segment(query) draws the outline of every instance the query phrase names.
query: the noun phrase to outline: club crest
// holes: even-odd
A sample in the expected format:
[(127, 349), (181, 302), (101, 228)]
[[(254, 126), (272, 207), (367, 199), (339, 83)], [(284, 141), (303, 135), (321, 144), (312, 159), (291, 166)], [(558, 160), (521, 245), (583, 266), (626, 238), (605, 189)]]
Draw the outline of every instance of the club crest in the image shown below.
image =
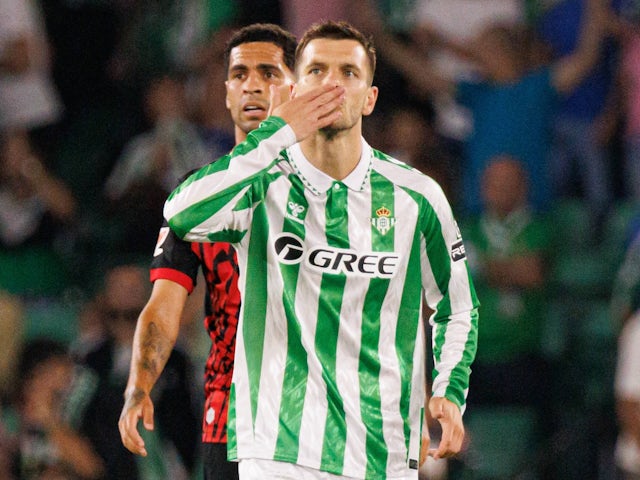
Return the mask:
[(387, 232), (394, 226), (396, 222), (396, 218), (391, 216), (392, 212), (387, 208), (383, 206), (379, 208), (375, 211), (377, 218), (371, 218), (371, 223), (382, 235), (386, 235)]

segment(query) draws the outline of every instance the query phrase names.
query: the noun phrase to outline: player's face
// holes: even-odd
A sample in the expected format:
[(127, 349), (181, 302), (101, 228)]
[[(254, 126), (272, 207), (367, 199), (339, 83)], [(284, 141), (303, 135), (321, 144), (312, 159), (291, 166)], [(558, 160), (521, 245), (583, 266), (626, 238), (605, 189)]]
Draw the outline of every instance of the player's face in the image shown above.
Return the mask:
[(295, 89), (296, 95), (302, 94), (312, 88), (326, 84), (343, 86), (345, 90), (345, 101), (342, 106), (343, 113), (339, 120), (325, 130), (329, 131), (348, 130), (355, 126), (361, 125), (362, 115), (369, 115), (373, 110), (377, 98), (378, 88), (370, 85), (372, 74), (365, 48), (357, 41), (348, 39), (341, 40), (329, 39), (315, 39), (310, 42), (303, 51), (296, 68), (298, 77)]
[(271, 84), (278, 86), (291, 85), (293, 81), (293, 75), (284, 62), (284, 57), (282, 49), (273, 43), (265, 42), (251, 42), (236, 46), (230, 52), (228, 73), (226, 83), (226, 105), (229, 110), (236, 128), (245, 135), (258, 127), (259, 123), (265, 119), (269, 108), (270, 94), (269, 88)]

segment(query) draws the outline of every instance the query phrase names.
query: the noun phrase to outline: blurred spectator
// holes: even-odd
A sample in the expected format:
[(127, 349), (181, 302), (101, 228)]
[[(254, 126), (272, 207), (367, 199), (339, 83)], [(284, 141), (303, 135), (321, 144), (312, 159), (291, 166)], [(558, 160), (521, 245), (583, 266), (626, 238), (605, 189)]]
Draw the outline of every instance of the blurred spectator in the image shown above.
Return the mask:
[(112, 220), (121, 225), (123, 230), (122, 245), (114, 247), (147, 254), (155, 244), (164, 201), (183, 174), (212, 161), (196, 128), (187, 118), (187, 107), (183, 82), (179, 79), (169, 76), (162, 76), (151, 81), (145, 92), (145, 111), (152, 129), (131, 139), (118, 160), (105, 184), (105, 193), (109, 203), (108, 210)]
[(208, 155), (208, 162), (216, 160), (230, 151), (235, 144), (233, 123), (229, 117), (225, 101), (226, 96), (225, 83), (227, 78), (224, 63), (224, 51), (227, 42), (234, 30), (230, 28), (222, 28), (214, 34), (204, 46), (193, 71), (186, 83), (186, 91), (190, 115), (197, 128)]
[[(458, 101), (472, 112), (473, 132), (465, 139), (463, 159), (463, 205), (469, 212), (477, 212), (480, 206), (479, 188), (481, 173), (489, 158), (505, 153), (517, 156), (526, 167), (530, 180), (531, 201), (534, 208), (546, 208), (551, 201), (546, 168), (550, 141), (549, 132), (558, 94), (568, 94), (591, 69), (598, 57), (599, 45), (603, 36), (605, 11), (601, 0), (589, 0), (589, 10), (584, 19), (579, 47), (570, 55), (550, 65), (540, 65), (545, 55), (540, 50), (540, 43), (528, 30), (503, 24), (489, 24), (472, 40), (461, 44), (450, 41), (432, 30), (428, 32), (429, 39), (406, 45), (387, 33), (376, 14), (362, 9), (369, 31), (375, 35), (380, 55), (405, 74), (408, 80), (423, 93), (431, 95), (442, 93), (455, 94)], [(433, 45), (440, 45), (463, 57), (476, 61), (481, 77), (475, 81), (453, 81), (437, 74), (427, 59)], [(423, 26), (420, 38), (424, 39), (427, 31)]]
[[(122, 394), (126, 386), (132, 352), (132, 341), (138, 316), (145, 304), (150, 292), (150, 287), (145, 269), (132, 265), (125, 265), (112, 268), (106, 273), (98, 304), (106, 324), (107, 337), (80, 361), (87, 372), (75, 390), (73, 399), (76, 421), (104, 461), (109, 479), (121, 479), (135, 480), (141, 478), (141, 470), (150, 459), (143, 459), (140, 465), (136, 459), (121, 443), (117, 424), (124, 401)], [(192, 473), (197, 459), (200, 428), (193, 396), (195, 387), (190, 360), (187, 355), (178, 349), (174, 349), (154, 390), (158, 431), (161, 444), (163, 465), (167, 478), (181, 478)]]
[(22, 141), (29, 141), (41, 157), (49, 160), (56, 137), (53, 127), (61, 118), (62, 106), (50, 75), (49, 54), (49, 45), (41, 15), (39, 2), (32, 0), (1, 0), (0, 5), (0, 129), (10, 138), (16, 135)]
[(615, 388), (616, 408), (619, 431), (615, 454), (616, 465), (620, 473), (619, 480), (640, 480), (640, 377), (638, 373), (640, 369), (640, 310), (636, 310), (634, 314), (630, 317), (622, 330), (619, 337), (618, 361), (616, 371)]
[(448, 151), (446, 145), (436, 131), (430, 117), (431, 110), (429, 105), (408, 101), (403, 104), (399, 104), (385, 116), (383, 129), (371, 137), (383, 144), (375, 147), (388, 152), (395, 158), (402, 161), (434, 178), (444, 189), (449, 198), (455, 198), (454, 192), (457, 187), (456, 178), (459, 167), (457, 160), (452, 153)]
[(614, 389), (618, 427), (619, 428), (615, 454), (615, 460), (619, 473), (619, 480), (640, 480), (640, 378), (638, 374), (640, 367), (640, 216), (636, 215), (632, 220), (629, 227), (629, 240), (624, 259), (618, 271), (612, 290), (611, 315), (615, 328), (619, 330), (617, 360)]
[(618, 73), (617, 102), (613, 102), (613, 110), (616, 120), (621, 122), (624, 130), (623, 149), (624, 160), (623, 165), (623, 182), (624, 194), (633, 201), (640, 202), (640, 4), (629, 0), (621, 10), (621, 16), (612, 23), (621, 44), (620, 63)]
[(168, 71), (186, 72), (190, 70), (200, 47), (206, 42), (213, 33), (225, 25), (232, 23), (241, 14), (236, 1), (230, 0), (211, 1), (207, 0), (161, 0), (153, 2), (135, 2), (120, 38), (119, 44), (112, 61), (112, 72), (118, 78), (133, 86), (145, 85), (152, 79)]
[[(492, 158), (483, 173), (482, 183), (483, 212), (469, 219), (462, 226), (469, 262), (483, 310), (482, 327), (479, 331), (478, 348), (470, 390), (468, 414), (470, 418), (469, 431), (473, 442), (473, 414), (479, 407), (527, 407), (534, 412), (535, 424), (550, 423), (545, 413), (547, 370), (541, 347), (541, 333), (548, 307), (545, 288), (552, 243), (552, 226), (544, 217), (534, 213), (527, 200), (528, 179), (522, 163), (508, 155)], [(524, 463), (525, 457), (517, 463)]]
[[(601, 54), (591, 71), (561, 100), (554, 118), (552, 146), (549, 166), (552, 186), (555, 197), (580, 196), (585, 199), (594, 219), (593, 224), (594, 228), (599, 226), (613, 199), (613, 186), (609, 146), (601, 134), (606, 113), (607, 98), (613, 93), (616, 49), (612, 39), (606, 39), (600, 48)], [(550, 47), (554, 61), (566, 58), (579, 48), (581, 27), (588, 12), (588, 0), (562, 0), (541, 13), (536, 25), (537, 32)], [(618, 9), (621, 1), (613, 0), (608, 2), (611, 9)]]
[(65, 107), (65, 121), (72, 117), (72, 122), (80, 112), (100, 106), (104, 108), (104, 104), (114, 100), (116, 91), (114, 79), (108, 74), (108, 66), (121, 30), (121, 24), (129, 18), (127, 4), (134, 3), (127, 0), (102, 1), (84, 0), (49, 0), (38, 2), (41, 7), (48, 34), (49, 41), (53, 54), (51, 69), (53, 77)]
[[(524, 19), (524, 9), (522, 0), (416, 0), (414, 8), (412, 35), (418, 42), (427, 41), (431, 31), (437, 32), (440, 36), (458, 44), (475, 40), (485, 27), (496, 24), (513, 25), (521, 24)], [(456, 98), (444, 91), (438, 93), (434, 98), (437, 116), (436, 123), (439, 133), (454, 140), (461, 141), (471, 132), (473, 123), (470, 112), (456, 102)], [(456, 55), (448, 49), (435, 45), (428, 53), (434, 69), (442, 76), (453, 81), (472, 78), (477, 71), (477, 65)]]
[[(85, 358), (88, 352), (95, 350), (107, 337), (107, 330), (98, 299), (92, 298), (82, 304), (77, 313), (77, 334), (74, 339), (70, 342), (69, 349), (72, 356), (77, 359)], [(88, 287), (85, 292), (88, 293)]]
[(322, 2), (310, 2), (303, 0), (280, 0), (283, 16), (283, 23), (285, 28), (297, 37), (301, 36), (307, 28), (318, 21), (333, 20), (337, 21), (346, 19), (349, 12), (348, 8), (352, 2), (345, 0), (326, 0)]
[(89, 441), (67, 423), (64, 412), (67, 396), (73, 379), (74, 365), (65, 348), (56, 342), (44, 339), (37, 339), (26, 344), (20, 357), (16, 404), (20, 424), (17, 466), (17, 477), (23, 480), (55, 480), (94, 479), (103, 478), (104, 465)]
[(68, 280), (61, 256), (61, 252), (54, 249), (58, 237), (69, 232), (74, 224), (77, 206), (74, 197), (63, 182), (52, 175), (32, 150), (24, 136), (9, 136), (0, 139), (0, 263), (0, 287), (12, 292), (27, 295), (48, 295), (60, 293)]
[(4, 405), (0, 404), (0, 478), (7, 480), (17, 480), (17, 476), (14, 475), (14, 463), (17, 453), (17, 440), (12, 432), (10, 432), (5, 424), (5, 409)]
[(18, 297), (11, 295), (4, 291), (0, 290), (0, 404), (4, 403), (9, 397), (12, 392), (13, 386), (17, 380), (16, 376), (18, 354), (22, 346), (23, 336), (24, 310), (24, 306)]
[(612, 319), (616, 328), (620, 330), (631, 314), (640, 309), (640, 213), (632, 221), (629, 227), (629, 240), (626, 249), (624, 259), (617, 272), (612, 290), (611, 311)]

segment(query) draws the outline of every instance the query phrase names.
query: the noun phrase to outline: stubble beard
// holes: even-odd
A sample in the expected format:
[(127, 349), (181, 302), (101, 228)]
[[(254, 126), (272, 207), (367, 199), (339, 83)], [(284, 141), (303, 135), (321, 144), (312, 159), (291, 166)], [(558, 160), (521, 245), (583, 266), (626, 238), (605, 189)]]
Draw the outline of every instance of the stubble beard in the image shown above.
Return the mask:
[(320, 129), (319, 131), (325, 139), (325, 140), (330, 141), (334, 139), (339, 133), (345, 130), (344, 128), (335, 127), (331, 126), (327, 126)]

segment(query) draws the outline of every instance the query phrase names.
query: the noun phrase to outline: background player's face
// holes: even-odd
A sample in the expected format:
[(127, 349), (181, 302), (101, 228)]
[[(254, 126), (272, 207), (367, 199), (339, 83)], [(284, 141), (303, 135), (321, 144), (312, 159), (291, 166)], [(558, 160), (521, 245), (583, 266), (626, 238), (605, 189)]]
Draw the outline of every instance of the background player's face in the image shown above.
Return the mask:
[(273, 43), (265, 42), (251, 42), (238, 45), (230, 51), (229, 62), (229, 68), (226, 83), (226, 104), (237, 130), (247, 134), (258, 127), (259, 123), (266, 118), (269, 107), (270, 93), (269, 88), (271, 84), (278, 86), (289, 85), (293, 84), (293, 75), (285, 63), (282, 49)]
[(345, 130), (361, 123), (362, 116), (370, 114), (373, 110), (377, 96), (377, 88), (370, 85), (372, 74), (367, 55), (364, 48), (358, 41), (347, 39), (341, 40), (320, 38), (312, 40), (305, 48), (300, 57), (296, 69), (298, 78), (295, 89), (296, 95), (302, 94), (312, 88), (326, 84), (343, 86), (346, 90), (345, 101), (342, 106), (343, 114), (340, 119), (330, 126), (327, 130)]

